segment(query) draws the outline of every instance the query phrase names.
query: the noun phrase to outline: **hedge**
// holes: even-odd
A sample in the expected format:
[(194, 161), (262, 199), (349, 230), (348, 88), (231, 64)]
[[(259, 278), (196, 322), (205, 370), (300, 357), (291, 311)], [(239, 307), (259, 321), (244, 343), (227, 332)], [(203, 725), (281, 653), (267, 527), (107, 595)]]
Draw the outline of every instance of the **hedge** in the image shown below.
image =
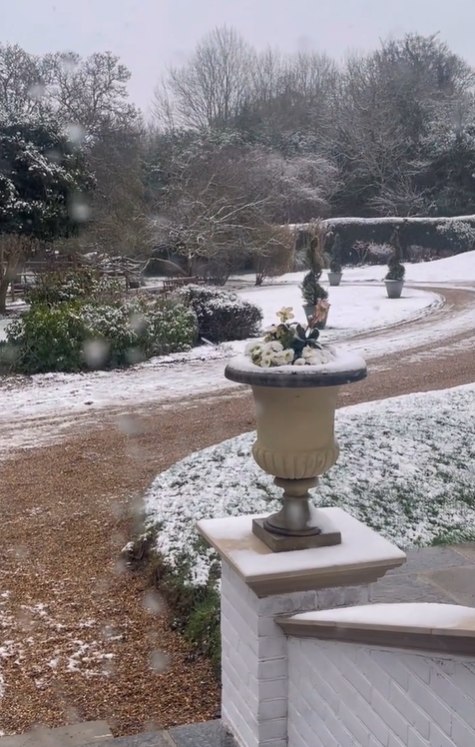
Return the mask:
[[(407, 218), (397, 217), (365, 218), (347, 217), (326, 219), (323, 224), (341, 237), (342, 264), (355, 264), (361, 261), (361, 254), (354, 248), (358, 241), (364, 244), (388, 244), (395, 228), (399, 227), (403, 259), (410, 259), (409, 247), (414, 246), (430, 250), (431, 258), (447, 256), (473, 250), (475, 246), (475, 215), (450, 218), (433, 218), (425, 217)], [(311, 224), (296, 224), (291, 227), (296, 237), (296, 251), (305, 249), (311, 234)]]

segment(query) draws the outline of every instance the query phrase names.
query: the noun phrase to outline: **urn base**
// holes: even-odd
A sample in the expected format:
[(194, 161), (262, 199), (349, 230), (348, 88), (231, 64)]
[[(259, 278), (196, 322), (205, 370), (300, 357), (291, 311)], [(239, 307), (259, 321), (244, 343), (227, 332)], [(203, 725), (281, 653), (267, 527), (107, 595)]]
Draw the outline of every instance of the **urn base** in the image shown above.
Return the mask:
[(268, 529), (268, 520), (264, 518), (253, 519), (252, 528), (253, 534), (259, 539), (273, 552), (286, 552), (341, 544), (341, 533), (332, 527), (326, 527), (318, 528), (318, 533), (302, 535), (285, 535)]

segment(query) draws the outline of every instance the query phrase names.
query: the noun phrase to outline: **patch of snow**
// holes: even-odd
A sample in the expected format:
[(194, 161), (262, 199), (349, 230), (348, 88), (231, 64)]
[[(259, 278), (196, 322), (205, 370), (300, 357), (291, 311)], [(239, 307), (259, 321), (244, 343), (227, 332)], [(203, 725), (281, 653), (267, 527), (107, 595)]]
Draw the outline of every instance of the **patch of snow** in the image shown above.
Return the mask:
[[(336, 412), (336, 434), (342, 450), (338, 462), (321, 480), (313, 499), (315, 507), (338, 506), (403, 548), (429, 545), (438, 539), (475, 540), (475, 463), (473, 447), (473, 424), (475, 413), (475, 384), (447, 390), (414, 394), (349, 407)], [(195, 525), (198, 520), (260, 513), (267, 514), (280, 508), (282, 491), (273, 485), (273, 479), (257, 466), (250, 455), (255, 433), (247, 433), (191, 455), (157, 476), (144, 498), (148, 527), (159, 528), (156, 548), (173, 568), (184, 555), (189, 561), (189, 583), (196, 585), (206, 584), (210, 568), (218, 561), (213, 549), (197, 547)]]
[[(331, 342), (353, 333), (362, 333), (417, 318), (440, 304), (440, 297), (435, 294), (415, 289), (406, 288), (397, 303), (392, 303), (387, 299), (385, 288), (382, 284), (378, 287), (357, 287), (345, 285), (329, 288), (329, 296), (330, 308), (327, 325), (325, 329), (325, 340)], [(251, 290), (239, 291), (240, 297), (257, 305), (262, 309), (264, 317), (262, 324), (266, 327), (276, 323), (276, 312), (283, 306), (289, 306), (293, 308), (296, 320), (305, 321), (299, 284), (305, 273), (292, 274), (280, 278), (285, 285), (265, 286)]]
[(366, 625), (391, 628), (421, 628), (436, 632), (446, 629), (454, 629), (475, 630), (475, 609), (463, 606), (437, 603), (378, 603), (380, 604), (363, 605), (331, 610), (311, 611), (290, 616), (293, 621), (300, 621), (336, 624), (343, 623), (348, 627), (368, 626)]

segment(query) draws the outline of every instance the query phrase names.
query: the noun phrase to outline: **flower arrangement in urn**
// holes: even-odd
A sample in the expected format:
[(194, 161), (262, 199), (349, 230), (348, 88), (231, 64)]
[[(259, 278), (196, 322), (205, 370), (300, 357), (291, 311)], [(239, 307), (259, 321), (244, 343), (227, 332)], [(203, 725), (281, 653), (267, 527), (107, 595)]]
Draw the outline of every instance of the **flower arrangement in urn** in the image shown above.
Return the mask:
[(266, 368), (287, 365), (299, 366), (312, 365), (322, 365), (330, 362), (335, 358), (332, 350), (322, 344), (319, 340), (320, 333), (316, 325), (318, 318), (317, 311), (310, 320), (307, 327), (302, 326), (299, 322), (292, 322), (294, 315), (292, 307), (284, 307), (277, 314), (280, 322), (268, 328), (262, 341), (250, 343), (246, 348), (246, 353), (255, 365)]

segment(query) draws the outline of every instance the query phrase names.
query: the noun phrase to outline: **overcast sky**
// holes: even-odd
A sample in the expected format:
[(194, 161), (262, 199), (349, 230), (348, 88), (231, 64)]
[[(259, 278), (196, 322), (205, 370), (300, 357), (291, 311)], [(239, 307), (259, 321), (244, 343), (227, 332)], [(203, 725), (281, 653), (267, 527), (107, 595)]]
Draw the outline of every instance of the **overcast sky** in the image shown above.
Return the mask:
[(0, 0), (0, 41), (17, 43), (30, 52), (41, 54), (52, 51), (73, 50), (85, 55), (98, 51), (110, 50), (119, 56), (132, 73), (129, 89), (132, 100), (146, 111), (150, 102), (155, 84), (168, 65), (179, 63), (184, 60), (200, 38), (215, 26), (226, 24), (235, 28), (257, 48), (278, 47), (286, 51), (313, 48), (340, 58), (349, 50), (370, 50), (378, 45), (379, 39), (414, 31), (425, 34), (439, 33), (451, 48), (475, 65), (475, 0), (314, 0)]

